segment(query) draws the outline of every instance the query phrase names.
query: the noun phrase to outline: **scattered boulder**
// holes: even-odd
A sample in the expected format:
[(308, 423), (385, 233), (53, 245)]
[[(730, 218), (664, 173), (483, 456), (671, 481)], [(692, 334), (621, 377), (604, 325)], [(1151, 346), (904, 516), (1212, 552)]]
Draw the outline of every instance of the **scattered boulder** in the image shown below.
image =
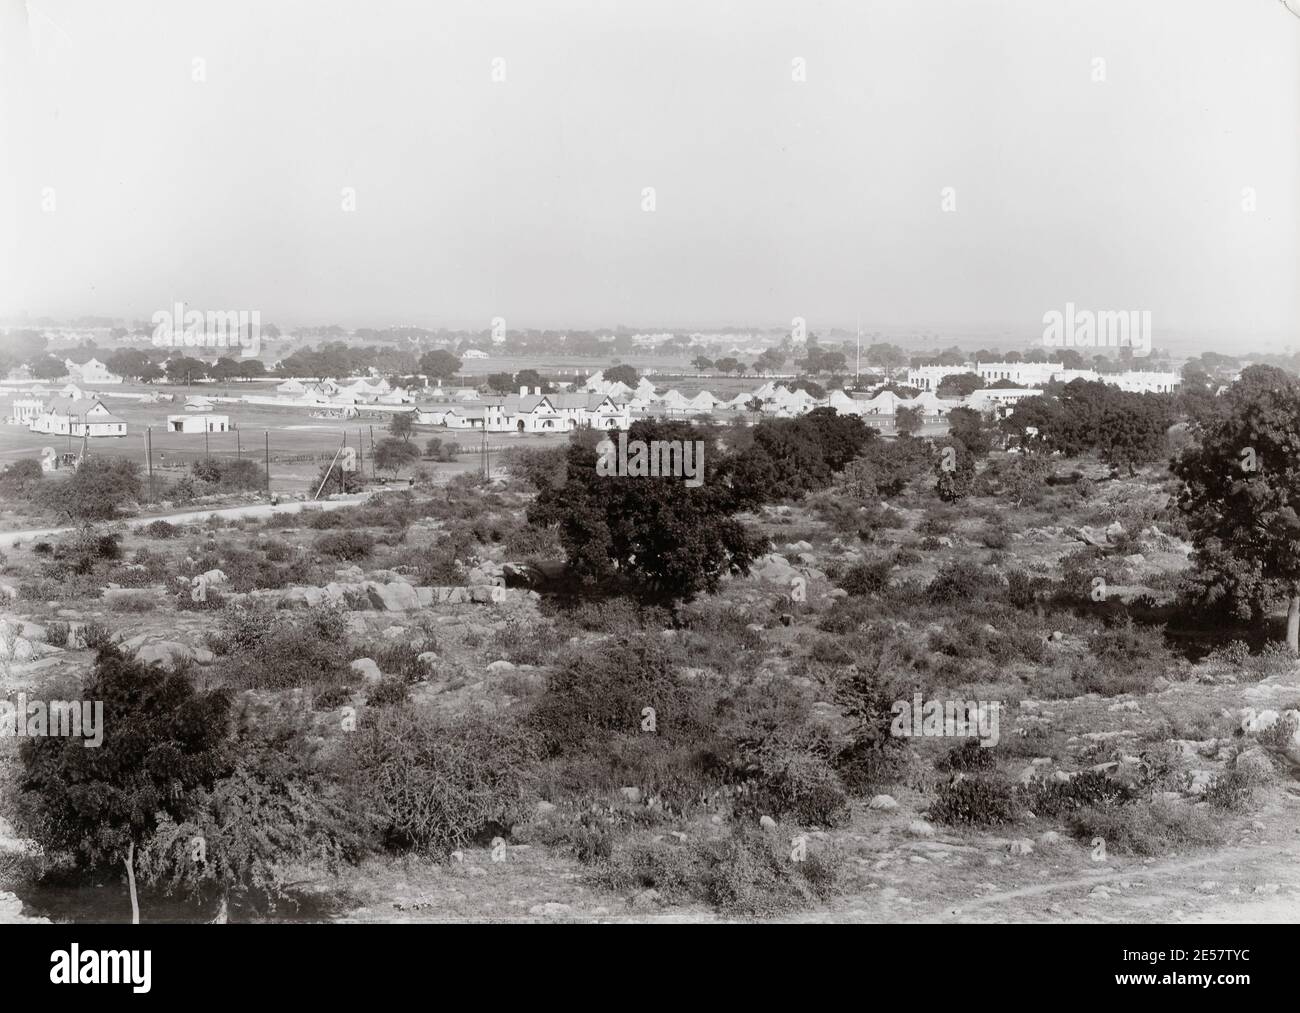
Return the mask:
[(22, 914), (22, 902), (14, 893), (0, 891), (0, 924), (20, 924), (27, 923), (32, 924), (41, 923), (48, 924), (50, 920), (40, 917), (27, 917)]
[(919, 819), (913, 821), (908, 824), (907, 831), (911, 836), (926, 838), (935, 836), (935, 828), (926, 820)]
[(766, 829), (775, 829), (777, 825), (776, 821), (771, 816), (765, 815), (760, 816), (760, 826)]
[(471, 588), (480, 585), (505, 586), (504, 568), (502, 564), (489, 560), (483, 560), (469, 570), (465, 581)]
[(1243, 732), (1249, 735), (1257, 735), (1270, 729), (1277, 724), (1280, 716), (1279, 711), (1267, 709), (1258, 712), (1253, 708), (1244, 708), (1237, 713), (1241, 719), (1240, 726)]
[(137, 659), (147, 664), (158, 663), (165, 665), (174, 665), (188, 661), (200, 664), (210, 664), (214, 659), (212, 652), (205, 648), (193, 648), (186, 644), (175, 641), (156, 639), (147, 640), (138, 644), (132, 643), (139, 638), (133, 638), (122, 645), (129, 649), (133, 649)]
[(359, 673), (366, 684), (375, 684), (382, 681), (383, 676), (376, 662), (370, 658), (360, 658), (351, 662), (350, 667), (353, 671)]
[(895, 811), (899, 808), (899, 804), (891, 795), (885, 794), (879, 794), (872, 797), (868, 803), (868, 808), (872, 810), (887, 812)]
[(506, 601), (507, 596), (505, 587), (498, 585), (477, 585), (469, 588), (471, 602), (481, 604), (498, 604)]
[(414, 610), (420, 608), (420, 601), (416, 588), (408, 583), (397, 581), (385, 583), (370, 581), (363, 585), (373, 608), (386, 611), (401, 611)]

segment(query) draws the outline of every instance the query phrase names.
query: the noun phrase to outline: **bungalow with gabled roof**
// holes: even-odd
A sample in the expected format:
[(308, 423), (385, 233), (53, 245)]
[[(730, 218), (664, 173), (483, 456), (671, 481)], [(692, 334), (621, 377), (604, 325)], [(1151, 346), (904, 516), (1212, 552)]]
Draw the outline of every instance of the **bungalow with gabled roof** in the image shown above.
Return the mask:
[(29, 421), (29, 431), (52, 435), (85, 436), (92, 437), (125, 436), (127, 432), (126, 420), (112, 414), (97, 397), (75, 399), (67, 398), (53, 398), (45, 404), (42, 411)]

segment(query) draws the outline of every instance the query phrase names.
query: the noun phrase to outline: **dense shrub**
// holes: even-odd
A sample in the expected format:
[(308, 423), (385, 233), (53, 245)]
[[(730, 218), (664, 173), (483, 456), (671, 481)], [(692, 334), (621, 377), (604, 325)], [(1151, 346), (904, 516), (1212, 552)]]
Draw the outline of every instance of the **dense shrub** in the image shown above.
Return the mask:
[(1173, 848), (1192, 845), (1207, 845), (1222, 842), (1224, 835), (1215, 818), (1206, 812), (1191, 806), (1156, 800), (1150, 803), (1140, 802), (1118, 806), (1088, 806), (1071, 814), (1068, 821), (1071, 831), (1083, 841), (1093, 841), (1100, 838), (1110, 852), (1148, 856), (1159, 856)]
[(1080, 771), (1067, 781), (1037, 780), (1021, 787), (1021, 796), (1026, 805), (1038, 817), (1057, 817), (1091, 806), (1114, 806), (1132, 800), (1132, 791), (1124, 785), (1107, 777), (1101, 771)]
[(550, 674), (545, 692), (527, 719), (551, 755), (574, 750), (612, 734), (639, 735), (647, 708), (653, 708), (658, 735), (676, 738), (697, 736), (703, 724), (697, 708), (698, 695), (678, 678), (666, 648), (657, 640), (645, 635), (625, 637), (597, 651), (578, 650)]
[(363, 532), (349, 530), (330, 533), (317, 538), (313, 546), (316, 552), (344, 561), (354, 561), (365, 558), (374, 549), (375, 541), (373, 537)]
[(841, 579), (840, 586), (850, 594), (861, 596), (879, 594), (888, 587), (892, 566), (891, 560), (887, 557), (879, 556), (862, 560), (849, 568)]
[(927, 588), (927, 596), (933, 604), (955, 604), (988, 600), (992, 597), (1002, 597), (1004, 590), (1001, 580), (973, 561), (964, 559), (950, 561), (941, 566), (936, 576)]
[(937, 797), (928, 810), (929, 818), (939, 823), (978, 826), (995, 826), (1011, 822), (1017, 815), (1014, 793), (1010, 785), (1001, 779), (989, 776), (957, 776), (938, 787)]
[(949, 750), (945, 756), (936, 761), (935, 768), (941, 771), (966, 772), (985, 772), (996, 768), (995, 749), (983, 747), (977, 739), (972, 738), (965, 741)]
[(350, 775), (361, 806), (372, 813), (385, 846), (412, 851), (445, 861), (452, 850), (506, 830), (525, 814), (535, 756), (529, 738), (500, 717), (471, 716), (452, 721), (437, 719), (409, 704), (400, 704), (367, 712), (362, 726), (348, 738)]
[(39, 486), (43, 502), (59, 516), (67, 516), (77, 520), (108, 520), (128, 511), (139, 502), (142, 496), (142, 487), (139, 462), (118, 457), (91, 457), (81, 463), (68, 478), (55, 482), (45, 482)]
[(346, 682), (350, 675), (345, 628), (340, 610), (331, 606), (321, 606), (304, 611), (271, 611), (261, 608), (226, 608), (221, 619), (221, 632), (212, 645), (227, 656), (219, 670), (229, 684), (239, 688), (284, 689), (296, 687), (319, 687)]
[(367, 704), (373, 707), (386, 707), (405, 702), (408, 698), (409, 692), (408, 683), (399, 676), (387, 675), (378, 683), (370, 688), (367, 693)]
[(629, 895), (652, 889), (666, 902), (679, 903), (694, 901), (710, 904), (726, 914), (745, 917), (771, 917), (826, 901), (840, 890), (843, 858), (836, 850), (809, 842), (803, 861), (791, 860), (793, 834), (746, 825), (736, 828), (729, 837), (689, 847), (665, 848), (659, 845), (637, 844), (617, 849), (611, 859), (601, 864), (592, 877), (594, 885)]

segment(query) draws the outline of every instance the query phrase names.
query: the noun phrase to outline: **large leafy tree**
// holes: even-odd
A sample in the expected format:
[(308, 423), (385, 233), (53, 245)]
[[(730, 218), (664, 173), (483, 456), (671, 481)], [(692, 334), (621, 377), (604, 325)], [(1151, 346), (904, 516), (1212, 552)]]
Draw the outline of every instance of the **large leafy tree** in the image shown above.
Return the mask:
[(374, 452), (374, 460), (376, 468), (394, 473), (420, 459), (420, 451), (416, 445), (404, 439), (390, 437), (380, 441)]
[(194, 810), (201, 794), (231, 769), (225, 745), (230, 699), (224, 690), (198, 692), (185, 675), (129, 658), (113, 647), (102, 648), (81, 697), (103, 705), (102, 743), (88, 749), (83, 738), (64, 736), (26, 737), (18, 749), (24, 772), (20, 783), (19, 816), (25, 830), (48, 850), (70, 856), (82, 867), (98, 871), (121, 864), (127, 873), (134, 922), (140, 920), (135, 885), (135, 857), (138, 847), (153, 834), (161, 817), (184, 821)]
[(59, 379), (67, 375), (67, 369), (63, 360), (53, 355), (42, 355), (29, 363), (33, 378), (47, 380)]
[(444, 350), (434, 350), (421, 355), (419, 362), (420, 371), (431, 378), (439, 379), (445, 382), (450, 380), (461, 370), (462, 360), (457, 356)]
[(49, 507), (63, 516), (78, 520), (109, 520), (128, 510), (133, 503), (138, 503), (143, 494), (140, 464), (135, 461), (113, 457), (90, 457), (80, 463), (70, 477), (59, 483), (52, 482), (44, 486), (42, 494)]
[(942, 378), (936, 392), (939, 397), (967, 397), (975, 391), (987, 387), (986, 381), (977, 373), (961, 373), (959, 374), (951, 374)]
[[(766, 545), (766, 539), (750, 533), (733, 515), (741, 508), (737, 494), (720, 473), (711, 454), (704, 453), (701, 485), (689, 487), (681, 477), (641, 477), (601, 475), (597, 469), (598, 451), (587, 441), (574, 441), (567, 450), (564, 484), (542, 484), (528, 515), (531, 525), (556, 525), (571, 572), (590, 584), (623, 580), (648, 597), (661, 600), (688, 600), (702, 591), (715, 591), (725, 572), (743, 573)], [(707, 433), (683, 422), (634, 422), (628, 440), (703, 441), (710, 449), (713, 445)]]
[(631, 388), (636, 388), (640, 378), (634, 367), (623, 364), (609, 367), (602, 371), (602, 378), (609, 383), (620, 382)]
[(942, 445), (935, 448), (938, 452), (934, 464), (934, 471), (936, 478), (935, 491), (941, 500), (948, 503), (956, 502), (968, 496), (973, 489), (976, 473), (975, 456), (961, 440), (951, 438)]
[(910, 436), (919, 431), (923, 426), (923, 416), (920, 408), (914, 407), (899, 407), (896, 412), (896, 430), (902, 436)]
[(414, 431), (415, 412), (399, 412), (392, 416), (387, 430), (391, 436), (405, 440), (409, 440)]
[(1178, 502), (1185, 512), (1197, 551), (1196, 560), (1205, 599), (1247, 597), (1246, 610), (1258, 620), (1269, 597), (1282, 596), (1288, 600), (1287, 642), (1292, 654), (1300, 654), (1300, 381), (1275, 366), (1251, 366), (1223, 396), (1223, 408), (1193, 427), (1197, 442), (1175, 458), (1171, 470), (1185, 483)]
[(973, 409), (958, 406), (948, 413), (949, 435), (961, 443), (966, 450), (977, 457), (984, 457), (990, 452), (994, 433), (981, 413)]
[(1095, 436), (1102, 460), (1114, 468), (1126, 467), (1132, 476), (1137, 466), (1154, 463), (1166, 454), (1167, 431), (1172, 421), (1168, 397), (1154, 394), (1140, 394), (1113, 390), (1103, 411), (1101, 425)]

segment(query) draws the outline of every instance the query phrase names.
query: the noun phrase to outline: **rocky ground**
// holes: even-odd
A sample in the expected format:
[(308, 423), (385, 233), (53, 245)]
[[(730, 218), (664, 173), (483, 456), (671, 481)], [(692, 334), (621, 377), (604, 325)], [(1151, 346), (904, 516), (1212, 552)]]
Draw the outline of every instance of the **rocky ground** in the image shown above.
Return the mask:
[[(975, 698), (1004, 700), (999, 771), (1014, 782), (1065, 781), (1093, 769), (1120, 783), (1141, 778), (1144, 750), (1157, 742), (1177, 752), (1186, 776), (1160, 800), (1166, 805), (1207, 811), (1206, 788), (1229, 769), (1252, 770), (1259, 784), (1243, 812), (1213, 814), (1223, 836), (1216, 846), (1177, 847), (1152, 858), (1098, 850), (1095, 841), (1077, 839), (1063, 821), (1037, 817), (989, 830), (952, 829), (927, 818), (934, 784), (933, 760), (952, 743), (916, 742), (911, 773), (887, 792), (858, 800), (844, 826), (799, 828), (813, 848), (836, 848), (848, 871), (839, 897), (789, 918), (876, 921), (1153, 921), (1296, 920), (1300, 906), (1300, 667), (1288, 663), (1259, 677), (1211, 658), (1150, 681), (1149, 691), (1108, 696), (1049, 693), (1042, 673), (1008, 668), (960, 690)], [(358, 640), (403, 642), (431, 633), (437, 648), (420, 655), (430, 674), (410, 687), (411, 700), (436, 712), (503, 711), (544, 690), (546, 668), (507, 660), (496, 646), (504, 635), (543, 623), (540, 594), (523, 586), (538, 575), (508, 561), (498, 547), (464, 568), (456, 585), (419, 585), (405, 566), (340, 565), (321, 583), (234, 594), (221, 571), (185, 576), (185, 585), (223, 592), (230, 601), (264, 600), (290, 610), (331, 602), (345, 610), (348, 633)], [(547, 823), (566, 814), (541, 801), (531, 820), (497, 843), (460, 850), (447, 862), (372, 858), (336, 881), (312, 881), (336, 919), (363, 921), (478, 919), (712, 920), (720, 916), (705, 906), (670, 905), (652, 890), (623, 895), (597, 890), (581, 863), (540, 843)], [(213, 663), (210, 613), (168, 608), (177, 589), (167, 583), (142, 588), (105, 585), (96, 601), (21, 601), (13, 585), (0, 586), (0, 697), (46, 692), (89, 671), (94, 656), (85, 645), (87, 628), (103, 625), (117, 643), (146, 661), (187, 662), (198, 680)], [(713, 605), (741, 610), (759, 644), (759, 677), (799, 680), (815, 693), (815, 684), (799, 669), (819, 617), (846, 593), (827, 578), (827, 571), (861, 559), (861, 545), (816, 531), (803, 538), (807, 517), (780, 506), (759, 517), (776, 544), (745, 579), (728, 580)], [(1081, 545), (1134, 549), (1116, 560), (1132, 578), (1108, 589), (1126, 600), (1168, 588), (1167, 574), (1187, 566), (1188, 545), (1147, 525), (1135, 539), (1108, 523), (1028, 525), (1010, 535), (1006, 553), (1031, 570), (1048, 570)], [(658, 819), (632, 834), (655, 848), (676, 849), (725, 833), (731, 815), (723, 800), (685, 820)], [(913, 561), (895, 568), (891, 581), (930, 580), (946, 559), (974, 552), (973, 520), (940, 537)], [(1087, 652), (1085, 632), (1078, 626), (1048, 636), (1049, 664)], [(373, 658), (358, 655), (351, 665), (361, 678), (348, 706), (361, 706), (386, 675)], [(906, 524), (872, 550), (913, 546), (920, 513), (900, 508)], [(627, 813), (656, 804), (632, 784), (609, 801), (609, 813)], [(0, 860), (28, 847), (0, 821)], [(323, 709), (313, 717), (320, 735), (338, 734), (339, 711)], [(843, 718), (832, 700), (818, 699), (813, 713), (833, 726)], [(13, 895), (0, 893), (0, 920), (23, 917)], [(0, 762), (12, 766), (16, 743), (0, 739)], [(55, 623), (67, 625), (65, 642), (49, 643)], [(247, 691), (269, 706), (286, 695)]]

